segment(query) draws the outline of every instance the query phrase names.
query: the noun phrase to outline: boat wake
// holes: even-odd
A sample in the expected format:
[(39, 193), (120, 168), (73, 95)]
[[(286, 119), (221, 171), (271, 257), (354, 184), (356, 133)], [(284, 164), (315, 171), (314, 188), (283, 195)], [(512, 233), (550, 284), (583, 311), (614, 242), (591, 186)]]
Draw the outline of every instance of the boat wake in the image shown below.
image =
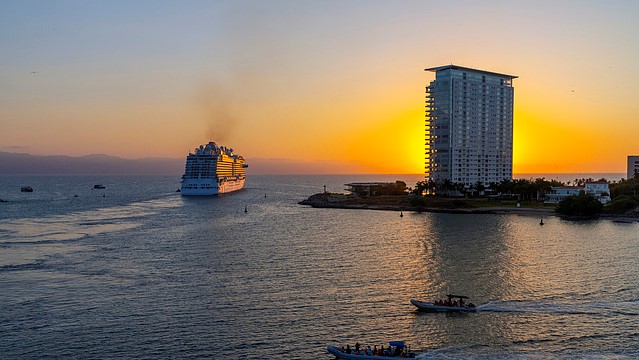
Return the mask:
[(625, 300), (621, 299), (617, 301), (605, 302), (589, 302), (567, 303), (559, 303), (547, 301), (521, 301), (515, 300), (503, 301), (499, 300), (480, 305), (476, 308), (481, 312), (515, 312), (536, 313), (565, 314), (606, 315), (616, 315), (639, 316), (639, 299)]
[(79, 242), (83, 239), (109, 233), (127, 231), (138, 227), (142, 225), (141, 219), (161, 212), (165, 209), (179, 206), (179, 202), (172, 198), (161, 198), (159, 199), (137, 202), (129, 204), (83, 211), (74, 213), (48, 216), (23, 218), (0, 221), (0, 247), (3, 255), (0, 259), (0, 271), (10, 271), (21, 266), (37, 264), (39, 259), (63, 252), (76, 251), (83, 245)]

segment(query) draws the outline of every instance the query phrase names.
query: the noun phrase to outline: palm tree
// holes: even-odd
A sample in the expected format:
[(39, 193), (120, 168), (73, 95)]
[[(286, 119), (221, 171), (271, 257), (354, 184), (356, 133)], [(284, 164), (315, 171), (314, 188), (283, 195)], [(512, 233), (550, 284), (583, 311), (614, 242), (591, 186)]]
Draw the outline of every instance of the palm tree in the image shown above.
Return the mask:
[(450, 191), (455, 190), (455, 185), (450, 179), (446, 179), (442, 181), (440, 185), (441, 189), (446, 195), (446, 196), (450, 196)]

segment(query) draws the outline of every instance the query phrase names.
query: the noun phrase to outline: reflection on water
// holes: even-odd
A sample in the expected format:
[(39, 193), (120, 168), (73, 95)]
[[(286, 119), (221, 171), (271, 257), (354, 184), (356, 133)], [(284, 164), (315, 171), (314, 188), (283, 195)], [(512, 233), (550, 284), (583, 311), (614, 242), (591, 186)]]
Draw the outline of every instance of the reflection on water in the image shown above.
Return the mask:
[[(617, 224), (609, 221), (567, 222), (550, 216), (541, 227), (537, 218), (509, 215), (404, 214), (402, 219), (396, 212), (313, 209), (296, 204), (325, 185), (332, 191), (340, 191), (342, 183), (388, 179), (341, 177), (253, 177), (244, 191), (213, 198), (184, 198), (171, 193), (154, 200), (133, 198), (128, 203), (71, 212), (72, 206), (45, 216), (20, 216), (19, 212), (0, 222), (0, 289), (0, 320), (9, 335), (0, 337), (0, 353), (19, 358), (58, 357), (123, 357), (127, 358), (190, 357), (273, 359), (278, 358), (329, 358), (324, 346), (360, 342), (378, 346), (390, 340), (403, 340), (428, 352), (423, 358), (474, 358), (639, 357), (639, 281), (636, 260), (639, 256), (639, 224)], [(432, 314), (416, 312), (409, 299), (435, 300), (451, 292), (470, 296), (480, 312), (467, 314)]]
[[(492, 349), (486, 352), (473, 347), (514, 346), (512, 350), (523, 356), (533, 356), (535, 351), (568, 347), (582, 351), (581, 356), (589, 356), (588, 351), (614, 354), (627, 347), (619, 336), (637, 337), (629, 324), (636, 324), (639, 308), (636, 285), (629, 285), (637, 280), (636, 263), (637, 250), (630, 245), (638, 242), (637, 228), (623, 228), (610, 221), (568, 222), (555, 218), (547, 219), (545, 227), (538, 226), (538, 219), (525, 217), (496, 215), (428, 215), (435, 218), (425, 230), (423, 260), (426, 265), (426, 277), (428, 281), (422, 295), (428, 299), (442, 298), (448, 292), (470, 295), (480, 304), (479, 313), (447, 315), (439, 314), (418, 314), (413, 328), (427, 348), (454, 348), (453, 356), (467, 356), (478, 353), (490, 356), (499, 355)], [(629, 353), (636, 354), (637, 349), (633, 348)]]

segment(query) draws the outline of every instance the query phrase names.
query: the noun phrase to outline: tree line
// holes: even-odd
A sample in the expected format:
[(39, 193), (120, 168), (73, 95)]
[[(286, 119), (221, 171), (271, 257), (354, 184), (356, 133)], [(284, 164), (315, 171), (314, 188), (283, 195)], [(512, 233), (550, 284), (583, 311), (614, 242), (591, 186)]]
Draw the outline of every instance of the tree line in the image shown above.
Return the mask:
[(551, 191), (552, 187), (566, 186), (565, 183), (555, 180), (547, 180), (543, 178), (535, 179), (506, 179), (499, 182), (491, 182), (485, 185), (481, 182), (477, 182), (471, 185), (466, 185), (463, 183), (456, 183), (447, 179), (439, 182), (431, 179), (418, 182), (412, 192), (418, 195), (432, 195), (449, 197), (452, 196), (476, 196), (495, 195), (507, 198), (517, 198), (520, 200), (543, 200), (543, 194)]
[(411, 191), (417, 195), (427, 195), (449, 197), (453, 196), (474, 197), (494, 197), (516, 199), (520, 201), (545, 201), (545, 195), (551, 191), (553, 187), (575, 186), (582, 187), (587, 183), (602, 181), (609, 183), (610, 195), (612, 200), (605, 207), (593, 196), (582, 192), (578, 195), (568, 197), (557, 204), (557, 212), (569, 215), (595, 215), (601, 212), (616, 213), (623, 213), (636, 209), (639, 205), (639, 176), (631, 179), (623, 179), (613, 182), (609, 182), (604, 178), (597, 180), (590, 178), (578, 178), (565, 183), (557, 180), (548, 180), (544, 178), (530, 179), (518, 179), (506, 180), (484, 184), (480, 182), (470, 185), (445, 180), (438, 182), (430, 179), (418, 182)]

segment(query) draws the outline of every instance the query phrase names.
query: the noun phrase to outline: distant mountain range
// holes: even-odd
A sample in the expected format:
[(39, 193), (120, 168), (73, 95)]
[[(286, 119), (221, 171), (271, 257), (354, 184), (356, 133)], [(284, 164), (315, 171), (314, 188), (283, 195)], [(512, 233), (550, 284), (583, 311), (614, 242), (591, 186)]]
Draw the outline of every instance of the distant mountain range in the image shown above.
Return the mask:
[[(99, 154), (76, 157), (68, 156), (46, 156), (23, 153), (5, 152), (0, 152), (0, 175), (18, 174), (31, 175), (176, 175), (181, 176), (184, 172), (185, 158), (152, 158), (126, 159), (114, 156)], [(369, 169), (354, 163), (342, 163), (327, 161), (306, 161), (290, 159), (272, 158), (251, 158), (246, 160), (249, 166), (246, 172), (250, 175), (265, 175), (276, 174), (280, 175), (295, 174), (361, 174), (370, 173)]]
[(119, 157), (99, 154), (78, 157), (64, 156), (44, 156), (22, 153), (0, 152), (0, 174), (40, 174), (47, 175), (52, 174), (75, 175), (181, 175), (184, 171), (185, 159), (157, 158), (124, 159)]

